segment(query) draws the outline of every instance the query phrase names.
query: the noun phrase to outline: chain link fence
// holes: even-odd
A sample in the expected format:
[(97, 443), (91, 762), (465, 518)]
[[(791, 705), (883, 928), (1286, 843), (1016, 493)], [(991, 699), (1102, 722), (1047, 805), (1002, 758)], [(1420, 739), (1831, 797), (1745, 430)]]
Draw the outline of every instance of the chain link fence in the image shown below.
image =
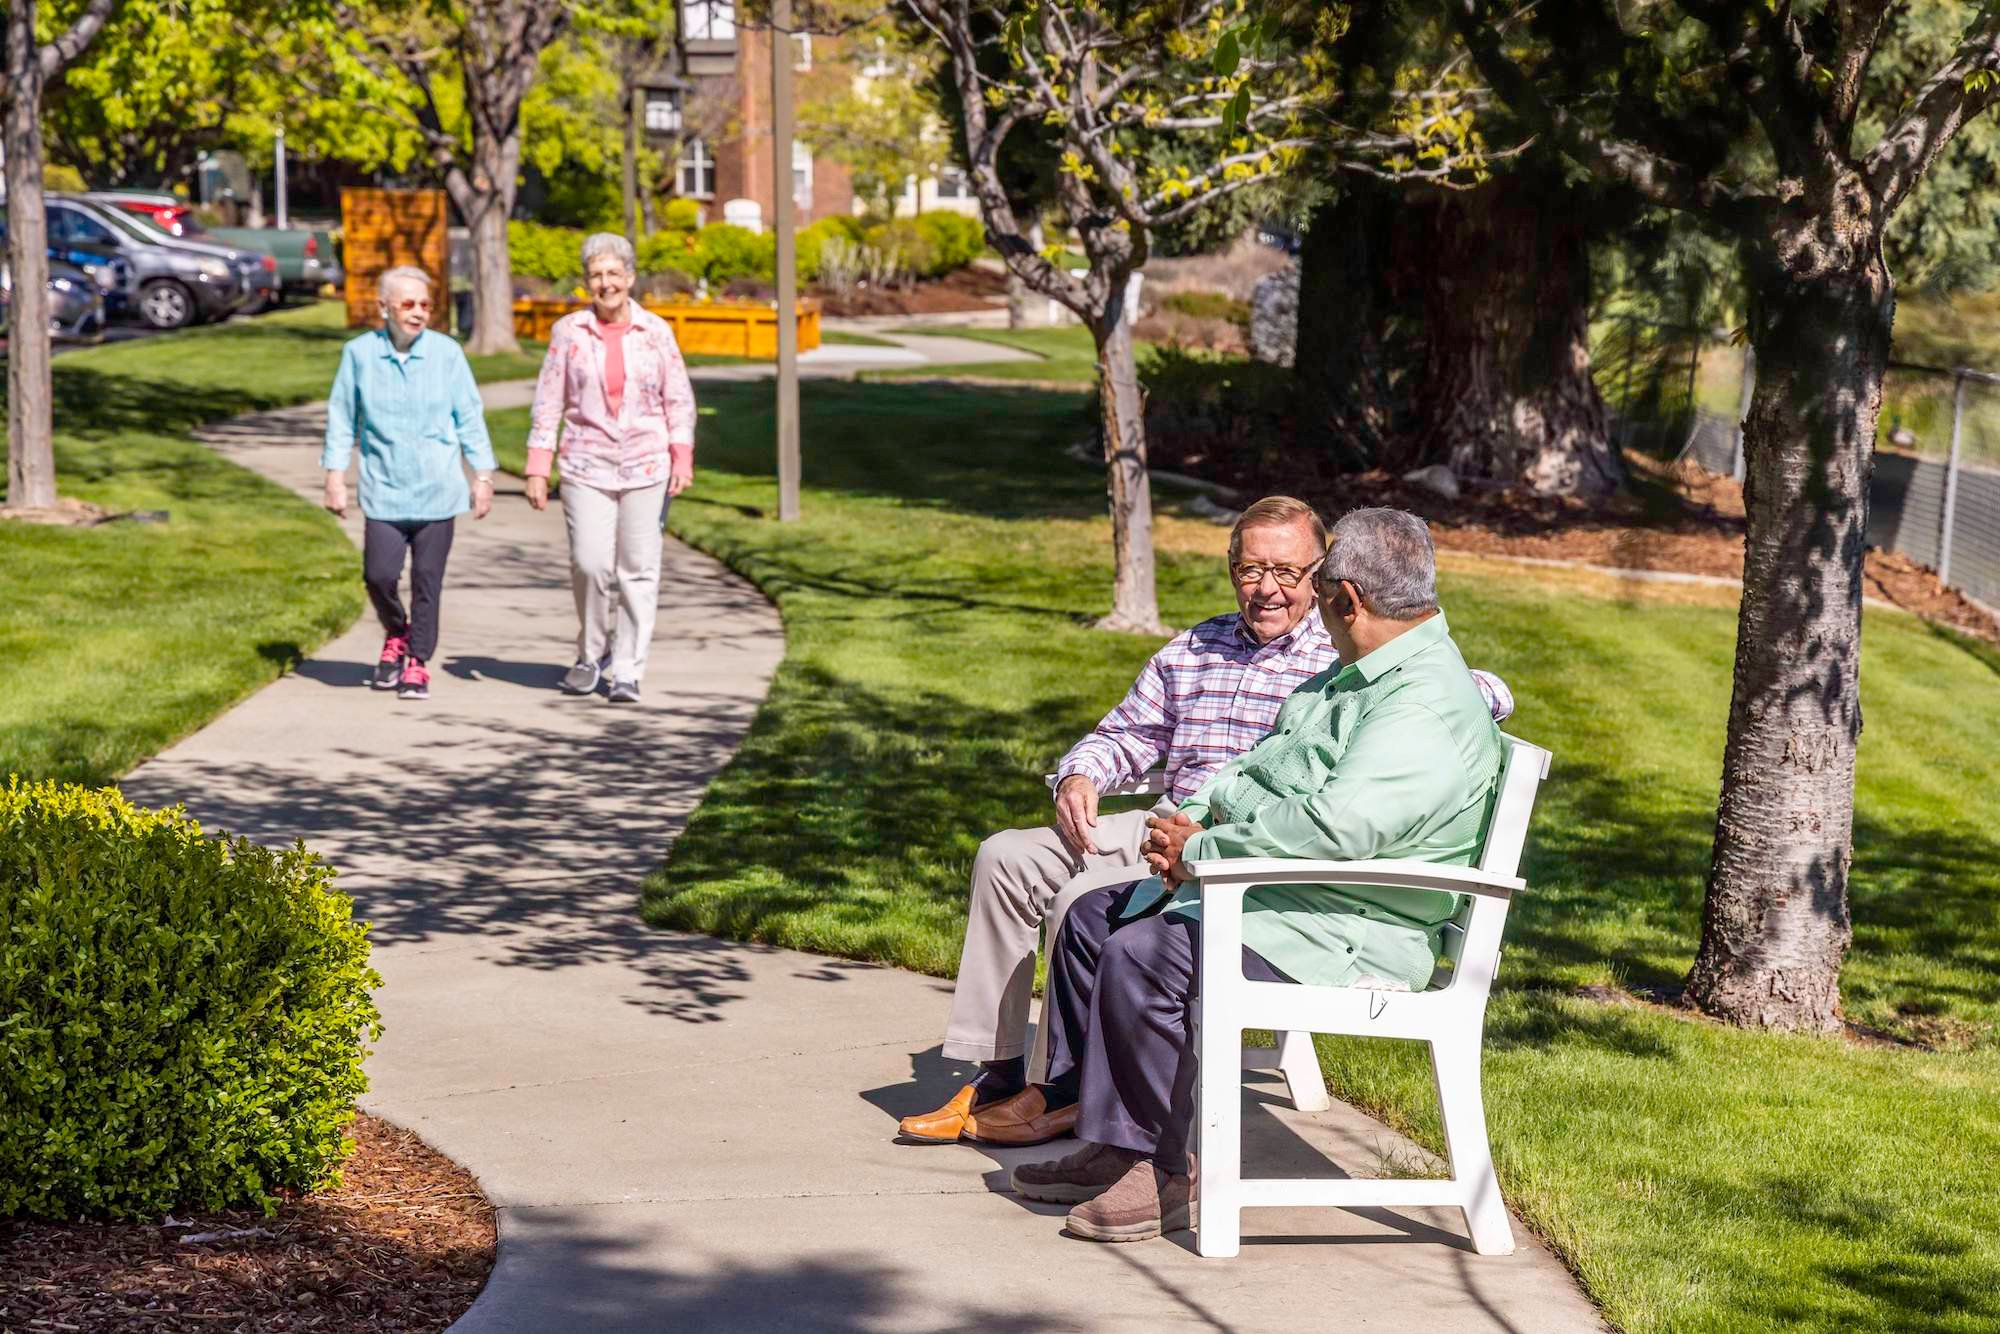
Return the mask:
[[(1868, 541), (1935, 569), (1942, 582), (1990, 609), (2000, 608), (2000, 374), (1967, 368), (1942, 368), (1895, 362), (1886, 375), (1870, 493)], [(1714, 333), (1622, 319), (1600, 328), (1593, 353), (1596, 378), (1613, 412), (1620, 443), (1662, 458), (1690, 459), (1708, 471), (1743, 479), (1741, 422), (1754, 386), (1754, 354)]]

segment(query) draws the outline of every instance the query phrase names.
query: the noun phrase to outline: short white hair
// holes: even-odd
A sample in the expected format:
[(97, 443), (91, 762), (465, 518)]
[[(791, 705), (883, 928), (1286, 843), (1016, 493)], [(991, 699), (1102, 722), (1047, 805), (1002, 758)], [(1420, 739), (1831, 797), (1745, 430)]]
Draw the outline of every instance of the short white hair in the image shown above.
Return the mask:
[(377, 282), (377, 295), (379, 300), (387, 302), (393, 284), (406, 281), (421, 284), (428, 296), (433, 289), (433, 278), (423, 268), (407, 265), (391, 267), (380, 275)]
[(1332, 546), (1316, 577), (1321, 588), (1330, 590), (1343, 580), (1354, 583), (1370, 610), (1391, 620), (1410, 620), (1436, 610), (1435, 552), (1427, 524), (1414, 514), (1392, 508), (1372, 507), (1350, 511), (1332, 527)]
[(636, 253), (631, 243), (623, 235), (607, 232), (600, 232), (589, 235), (584, 241), (581, 250), (581, 260), (586, 276), (593, 259), (608, 255), (618, 260), (628, 273), (636, 274)]

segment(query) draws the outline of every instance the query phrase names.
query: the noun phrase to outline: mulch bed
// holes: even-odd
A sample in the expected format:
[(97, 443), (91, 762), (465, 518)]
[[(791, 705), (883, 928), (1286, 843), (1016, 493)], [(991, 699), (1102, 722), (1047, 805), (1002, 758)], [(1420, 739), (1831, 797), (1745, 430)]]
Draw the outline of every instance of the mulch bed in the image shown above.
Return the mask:
[(175, 1214), (159, 1223), (0, 1221), (0, 1329), (12, 1331), (323, 1331), (327, 1334), (394, 1334), (442, 1330), (465, 1312), (480, 1291), (494, 1262), (494, 1211), (470, 1174), (407, 1132), (364, 1114), (349, 1129), (357, 1144), (338, 1189), (284, 1204), (272, 1218), (253, 1211)]
[(824, 315), (835, 317), (898, 315), (916, 316), (942, 313), (991, 310), (1004, 303), (1007, 287), (1005, 275), (975, 263), (936, 279), (923, 281), (905, 287), (859, 288), (843, 296), (818, 293)]
[[(1199, 444), (1193, 452), (1177, 454), (1169, 447), (1154, 452), (1154, 465), (1220, 482), (1249, 497), (1277, 490), (1301, 496), (1331, 515), (1364, 505), (1387, 505), (1411, 510), (1431, 523), (1439, 547), (1492, 556), (1559, 560), (1619, 569), (1678, 572), (1734, 579), (1742, 576), (1745, 523), (1742, 487), (1731, 478), (1712, 474), (1692, 465), (1667, 466), (1638, 454), (1626, 456), (1635, 484), (1605, 506), (1503, 490), (1468, 489), (1452, 500), (1379, 469), (1358, 474), (1300, 473), (1292, 459), (1281, 476), (1259, 477), (1255, 451), (1215, 452), (1213, 462)], [(1870, 548), (1864, 566), (1864, 593), (1965, 633), (2000, 644), (2000, 621), (1953, 589), (1941, 585), (1934, 571), (1899, 553)], [(1233, 469), (1216, 467), (1226, 456), (1237, 464)]]

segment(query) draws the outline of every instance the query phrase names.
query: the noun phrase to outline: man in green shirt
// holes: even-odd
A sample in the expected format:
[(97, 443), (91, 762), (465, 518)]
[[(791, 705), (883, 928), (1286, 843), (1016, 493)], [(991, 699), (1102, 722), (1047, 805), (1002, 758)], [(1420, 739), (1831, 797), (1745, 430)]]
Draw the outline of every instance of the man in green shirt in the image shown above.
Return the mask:
[[(1016, 1168), (1012, 1184), (1027, 1198), (1072, 1204), (1066, 1231), (1099, 1241), (1137, 1240), (1188, 1225), (1192, 1188), (1186, 1155), (1196, 1069), (1189, 1010), (1196, 991), (1201, 906), (1188, 880), (1187, 861), (1248, 856), (1351, 860), (1401, 858), (1469, 865), (1482, 845), (1505, 745), (1436, 605), (1434, 552), (1424, 522), (1404, 512), (1379, 508), (1353, 511), (1334, 526), (1330, 548), (1315, 577), (1323, 617), (1342, 665), (1309, 680), (1287, 699), (1269, 736), (1218, 772), (1169, 819), (1155, 820), (1146, 851), (1154, 878), (1086, 896), (1075, 903), (1050, 953), (1051, 1099), (1077, 1099), (1080, 1151), (1057, 1162)], [(1460, 906), (1457, 894), (1331, 886), (1261, 886), (1245, 895), (1244, 974), (1254, 980), (1420, 991), (1436, 965), (1440, 928)]]

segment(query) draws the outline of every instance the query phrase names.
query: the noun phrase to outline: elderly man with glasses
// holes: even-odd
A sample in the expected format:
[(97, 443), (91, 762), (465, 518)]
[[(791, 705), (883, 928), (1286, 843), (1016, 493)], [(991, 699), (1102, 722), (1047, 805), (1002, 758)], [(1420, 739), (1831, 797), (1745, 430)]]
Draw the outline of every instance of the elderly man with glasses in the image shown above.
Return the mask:
[[(1364, 508), (1342, 518), (1315, 579), (1322, 617), (1343, 663), (1305, 683), (1287, 700), (1269, 737), (1218, 771), (1169, 818), (1154, 818), (1145, 852), (1153, 877), (1085, 894), (1071, 909), (1051, 951), (1049, 1011), (1054, 1015), (1050, 1084), (1078, 1098), (1080, 1151), (1058, 1161), (1015, 1168), (1011, 1183), (1025, 1198), (1072, 1204), (1065, 1231), (1087, 1239), (1131, 1242), (1190, 1225), (1194, 1183), (1188, 1149), (1196, 1059), (1190, 1017), (1198, 979), (1200, 901), (1186, 886), (1189, 860), (1253, 856), (1351, 861), (1398, 857), (1463, 866), (1477, 856), (1492, 807), (1505, 747), (1489, 708), (1469, 677), (1436, 598), (1433, 550), (1425, 523), (1402, 511)], [(1459, 909), (1458, 894), (1331, 885), (1252, 888), (1244, 900), (1242, 967), (1252, 981), (1414, 991), (1427, 986), (1439, 956), (1441, 928)]]
[[(963, 1138), (1000, 1145), (1035, 1145), (1072, 1132), (1078, 1113), (1074, 1098), (1028, 1080), (1027, 1029), (1038, 941), (1045, 920), (1053, 930), (1063, 901), (1124, 871), (1129, 881), (1142, 877), (1149, 818), (1170, 815), (1220, 768), (1264, 738), (1291, 691), (1334, 664), (1337, 656), (1315, 605), (1311, 577), (1326, 548), (1326, 530), (1311, 505), (1279, 495), (1249, 505), (1231, 532), (1228, 557), (1238, 610), (1203, 622), (1173, 639), (1149, 661), (1125, 699), (1063, 757), (1055, 775), (1055, 825), (1003, 831), (984, 841), (973, 864), (967, 932), (942, 1051), (945, 1057), (982, 1063), (979, 1074), (937, 1110), (902, 1118), (899, 1133), (911, 1143), (948, 1143)], [(1100, 794), (1163, 765), (1167, 794), (1155, 809), (1099, 815)], [(1496, 717), (1511, 713), (1512, 700), (1499, 678), (1475, 673)]]
[[(402, 700), (429, 698), (429, 667), (438, 639), (442, 585), (457, 515), (470, 509), (476, 520), (491, 512), (495, 463), (478, 388), (459, 343), (428, 328), (433, 304), (430, 275), (412, 266), (386, 270), (377, 283), (383, 326), (346, 343), (332, 390), (322, 460), (325, 508), (343, 517), (349, 505), (345, 471), (358, 445), (366, 589), (386, 633), (372, 683), (375, 689), (395, 689)], [(410, 569), (411, 601), (406, 611), (398, 590), (406, 562)], [(461, 457), (476, 475), (469, 489)]]

